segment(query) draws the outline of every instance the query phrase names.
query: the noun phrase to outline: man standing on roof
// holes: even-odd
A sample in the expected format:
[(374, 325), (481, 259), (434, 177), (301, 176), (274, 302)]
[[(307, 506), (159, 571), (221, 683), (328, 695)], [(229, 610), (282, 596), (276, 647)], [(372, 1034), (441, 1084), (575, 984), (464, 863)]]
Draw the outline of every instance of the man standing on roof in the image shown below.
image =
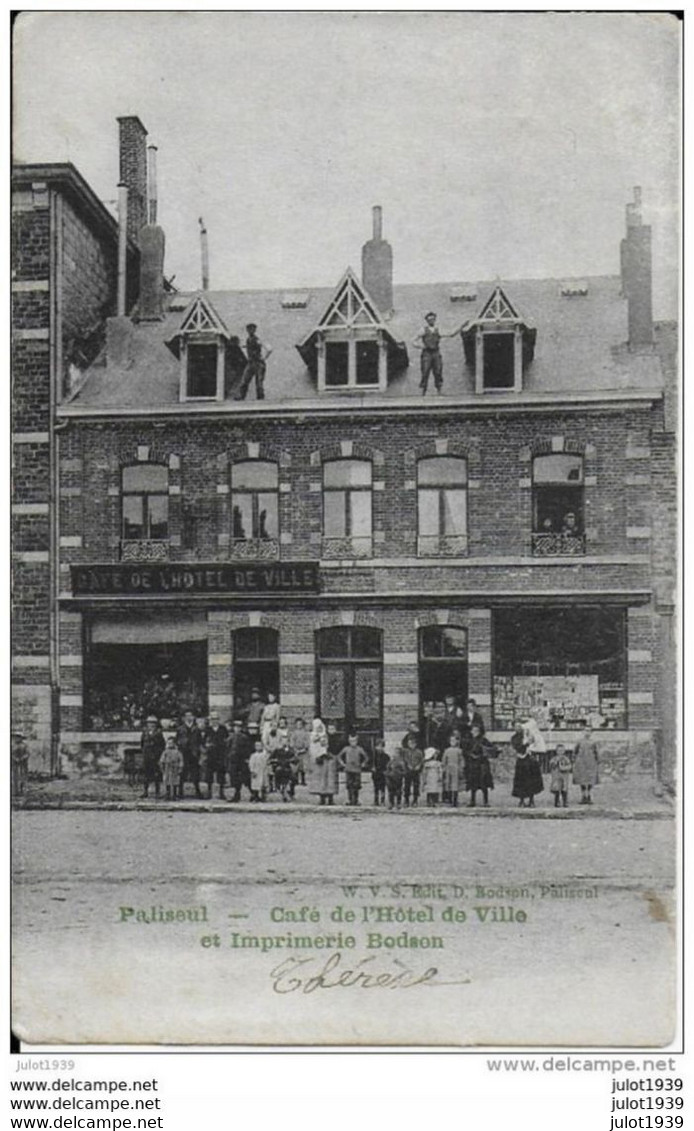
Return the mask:
[(436, 312), (430, 312), (425, 315), (425, 324), (421, 332), (413, 341), (413, 346), (421, 351), (421, 383), (422, 395), (426, 395), (429, 375), (433, 373), (436, 392), (440, 394), (443, 382), (443, 363), (440, 348), (440, 338), (455, 337), (460, 333), (460, 327), (447, 334), (441, 332), (436, 325), (437, 317)]
[(264, 399), (264, 382), (266, 370), (266, 361), (272, 351), (270, 346), (261, 342), (257, 336), (257, 328), (256, 324), (251, 323), (246, 326), (247, 335), (246, 344), (246, 351), (247, 363), (244, 370), (236, 399), (241, 400), (245, 399), (250, 385), (254, 376), (256, 383), (256, 395), (258, 400)]

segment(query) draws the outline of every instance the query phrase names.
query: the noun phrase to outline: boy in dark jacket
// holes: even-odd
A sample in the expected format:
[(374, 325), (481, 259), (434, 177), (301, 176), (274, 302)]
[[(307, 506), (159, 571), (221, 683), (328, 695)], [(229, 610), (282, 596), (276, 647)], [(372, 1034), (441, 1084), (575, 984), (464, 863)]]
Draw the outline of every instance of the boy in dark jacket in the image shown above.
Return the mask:
[(385, 805), (386, 778), (386, 772), (389, 762), (389, 758), (385, 749), (385, 744), (383, 739), (378, 739), (374, 745), (374, 751), (372, 761), (372, 779), (374, 794), (374, 804), (376, 807)]

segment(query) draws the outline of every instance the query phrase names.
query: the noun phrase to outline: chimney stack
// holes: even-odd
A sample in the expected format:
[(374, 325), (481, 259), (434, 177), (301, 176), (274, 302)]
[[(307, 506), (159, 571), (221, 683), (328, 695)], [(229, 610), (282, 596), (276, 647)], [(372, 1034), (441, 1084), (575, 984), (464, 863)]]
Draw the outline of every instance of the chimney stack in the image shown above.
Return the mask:
[(620, 249), (622, 292), (627, 301), (628, 311), (628, 344), (631, 349), (637, 350), (653, 346), (651, 226), (642, 224), (641, 204), (642, 200), (641, 188), (637, 186), (634, 190), (634, 201), (626, 204), (626, 236), (621, 242)]
[(385, 316), (393, 311), (393, 252), (390, 244), (382, 238), (382, 206), (373, 206), (373, 237), (362, 246), (362, 283), (376, 304), (380, 313)]
[(198, 220), (200, 228), (201, 254), (201, 272), (202, 290), (206, 292), (209, 288), (209, 252), (207, 231), (202, 216)]
[(147, 132), (138, 117), (133, 116), (118, 117), (119, 129), (119, 144), (120, 166), (119, 181), (127, 186), (129, 202), (128, 213), (128, 235), (138, 245), (140, 232), (148, 218), (147, 205), (147, 149), (146, 144)]
[(117, 287), (117, 317), (123, 317), (126, 312), (127, 260), (127, 227), (128, 205), (128, 190), (126, 185), (118, 184), (118, 264)]
[(148, 210), (147, 222), (150, 224), (157, 224), (157, 145), (151, 145), (147, 147), (147, 188)]

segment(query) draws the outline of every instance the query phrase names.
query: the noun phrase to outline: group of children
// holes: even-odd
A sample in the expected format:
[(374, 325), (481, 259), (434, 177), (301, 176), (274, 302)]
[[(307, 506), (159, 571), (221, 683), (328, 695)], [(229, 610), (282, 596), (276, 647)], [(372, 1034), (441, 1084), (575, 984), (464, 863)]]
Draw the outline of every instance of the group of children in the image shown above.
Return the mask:
[[(274, 791), (285, 801), (293, 800), (297, 784), (306, 785), (322, 805), (332, 805), (339, 790), (339, 775), (343, 772), (348, 806), (359, 806), (363, 773), (371, 772), (374, 806), (392, 809), (418, 806), (421, 800), (428, 806), (458, 806), (461, 792), (469, 793), (468, 807), (489, 806), (489, 792), (495, 788), (492, 764), (500, 752), (485, 736), (481, 720), (450, 731), (439, 747), (422, 742), (418, 722), (413, 720), (399, 745), (389, 755), (383, 739), (377, 739), (369, 755), (354, 732), (341, 741), (334, 726), (316, 717), (309, 732), (303, 719), (296, 719), (291, 732), (275, 698), (270, 695), (255, 719), (235, 719), (231, 733), (215, 721), (217, 731), (201, 729), (201, 735), (223, 732), (223, 762), (215, 771), (222, 798), (227, 777), (235, 791), (231, 801), (240, 801), (242, 786), (248, 789), (251, 802), (262, 802)], [(557, 806), (567, 807), (571, 780), (582, 788), (581, 804), (592, 804), (591, 789), (598, 779), (597, 749), (587, 731), (572, 757), (560, 743), (549, 761), (550, 785)], [(510, 745), (516, 756), (512, 792), (521, 807), (534, 808), (536, 796), (545, 790), (539, 756), (546, 753), (545, 743), (533, 719), (517, 726)], [(166, 738), (158, 765), (167, 799), (181, 797), (187, 761), (183, 754), (185, 728)], [(209, 796), (212, 792), (212, 776), (207, 772)]]

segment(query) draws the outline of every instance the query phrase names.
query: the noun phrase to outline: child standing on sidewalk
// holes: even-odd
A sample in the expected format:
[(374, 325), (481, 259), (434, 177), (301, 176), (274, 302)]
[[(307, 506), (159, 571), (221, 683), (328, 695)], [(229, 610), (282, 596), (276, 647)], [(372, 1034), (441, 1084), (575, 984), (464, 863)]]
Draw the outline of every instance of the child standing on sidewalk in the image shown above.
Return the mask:
[(439, 805), (441, 794), (443, 772), (438, 750), (434, 747), (428, 747), (424, 753), (424, 762), (422, 772), (422, 791), (426, 796), (426, 802), (428, 806), (435, 807)]
[(358, 736), (351, 733), (348, 737), (348, 745), (342, 748), (338, 755), (338, 767), (345, 770), (346, 784), (348, 796), (348, 805), (354, 806), (359, 805), (359, 794), (361, 787), (361, 772), (369, 758), (364, 750), (358, 743)]
[(170, 735), (165, 739), (165, 747), (159, 762), (160, 769), (162, 773), (166, 800), (177, 800), (181, 794), (181, 788), (180, 784), (184, 761), (182, 752), (176, 745), (174, 737)]
[(388, 792), (388, 805), (390, 810), (401, 809), (403, 785), (406, 769), (401, 750), (398, 748), (390, 760), (385, 772), (386, 783)]
[(251, 755), (249, 761), (251, 802), (265, 801), (268, 781), (268, 768), (269, 754), (261, 738), (256, 738), (254, 751)]
[(550, 789), (554, 796), (555, 807), (559, 807), (560, 799), (563, 807), (568, 807), (568, 790), (570, 782), (572, 767), (571, 759), (563, 744), (558, 743), (554, 754), (551, 758), (549, 764), (551, 776)]
[(385, 805), (386, 778), (386, 773), (389, 762), (388, 756), (385, 750), (385, 743), (383, 739), (378, 739), (374, 745), (374, 751), (372, 761), (372, 779), (374, 794), (374, 804), (376, 807)]

